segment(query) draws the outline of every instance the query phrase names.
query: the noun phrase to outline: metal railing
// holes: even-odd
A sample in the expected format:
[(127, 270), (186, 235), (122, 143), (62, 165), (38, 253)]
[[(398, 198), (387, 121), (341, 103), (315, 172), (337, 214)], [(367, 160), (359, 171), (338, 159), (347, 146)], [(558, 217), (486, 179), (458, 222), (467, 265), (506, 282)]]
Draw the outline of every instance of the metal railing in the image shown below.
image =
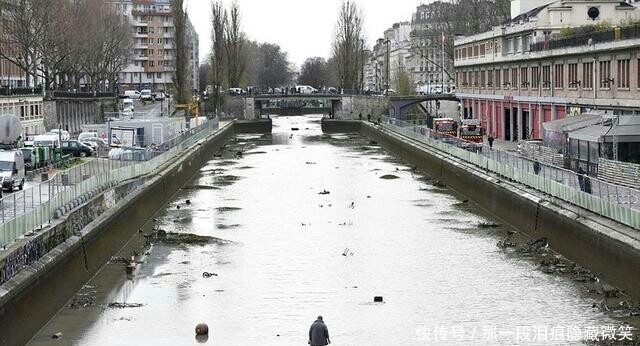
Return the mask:
[(160, 146), (161, 150), (150, 150), (145, 161), (136, 161), (107, 159), (97, 158), (59, 173), (49, 179), (29, 188), (11, 193), (0, 200), (0, 247), (7, 245), (27, 233), (40, 228), (50, 223), (55, 216), (57, 210), (91, 192), (109, 185), (144, 175), (152, 172), (193, 145), (218, 129), (218, 122), (217, 118), (208, 121), (167, 141)]
[(515, 153), (490, 148), (480, 143), (470, 143), (454, 137), (445, 136), (423, 126), (416, 125), (396, 119), (384, 117), (381, 124), (383, 128), (401, 134), (472, 164), (486, 171), (496, 173), (503, 177), (523, 184), (557, 198), (634, 228), (640, 230), (640, 190), (609, 183), (587, 175), (578, 173), (559, 167), (541, 163), (531, 159), (520, 156)]

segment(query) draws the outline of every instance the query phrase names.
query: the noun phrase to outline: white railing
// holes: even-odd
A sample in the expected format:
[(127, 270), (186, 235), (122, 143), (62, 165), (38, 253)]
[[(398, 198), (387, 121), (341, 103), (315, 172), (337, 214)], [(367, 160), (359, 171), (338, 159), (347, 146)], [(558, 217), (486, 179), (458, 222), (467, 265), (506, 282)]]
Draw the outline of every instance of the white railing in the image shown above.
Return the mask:
[(411, 123), (392, 118), (385, 117), (381, 124), (383, 128), (408, 137), (467, 162), (471, 163), (484, 170), (496, 173), (503, 177), (526, 185), (562, 200), (578, 206), (636, 229), (640, 229), (640, 190), (618, 185), (612, 184), (584, 174), (580, 174), (560, 167), (544, 164), (509, 152), (493, 149), (479, 143), (469, 143), (453, 137), (448, 137), (432, 131), (425, 126), (415, 125)]
[(0, 247), (8, 245), (25, 234), (49, 224), (54, 217), (57, 210), (91, 191), (150, 173), (218, 129), (218, 120), (215, 118), (168, 141), (157, 146), (155, 150), (149, 149), (144, 156), (145, 161), (132, 161), (114, 160), (98, 158), (58, 173), (49, 179), (24, 190), (14, 192), (0, 200)]

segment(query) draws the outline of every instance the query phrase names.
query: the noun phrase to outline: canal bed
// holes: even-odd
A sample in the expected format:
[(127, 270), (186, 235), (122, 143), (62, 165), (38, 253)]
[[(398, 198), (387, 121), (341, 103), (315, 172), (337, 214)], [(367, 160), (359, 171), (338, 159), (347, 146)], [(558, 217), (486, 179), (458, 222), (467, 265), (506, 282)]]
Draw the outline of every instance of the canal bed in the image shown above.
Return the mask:
[[(619, 323), (593, 306), (594, 300), (585, 293), (581, 284), (562, 276), (546, 274), (539, 270), (537, 260), (495, 246), (510, 230), (504, 226), (489, 228), (483, 226), (498, 223), (476, 206), (430, 180), (362, 137), (343, 134), (322, 134), (318, 117), (275, 117), (273, 135), (239, 136), (208, 162), (142, 232), (149, 234), (155, 226), (165, 231), (214, 237), (224, 240), (203, 245), (154, 243), (137, 267), (134, 276), (127, 279), (122, 263), (107, 264), (32, 340), (28, 345), (184, 345), (204, 343), (223, 345), (301, 345), (307, 342), (308, 328), (318, 314), (323, 316), (335, 345), (581, 345), (588, 332), (619, 328)], [(205, 321), (211, 330), (207, 341), (194, 335), (195, 324)], [(141, 232), (120, 255), (126, 258), (144, 241)], [(373, 303), (374, 296), (383, 296), (384, 303)]]

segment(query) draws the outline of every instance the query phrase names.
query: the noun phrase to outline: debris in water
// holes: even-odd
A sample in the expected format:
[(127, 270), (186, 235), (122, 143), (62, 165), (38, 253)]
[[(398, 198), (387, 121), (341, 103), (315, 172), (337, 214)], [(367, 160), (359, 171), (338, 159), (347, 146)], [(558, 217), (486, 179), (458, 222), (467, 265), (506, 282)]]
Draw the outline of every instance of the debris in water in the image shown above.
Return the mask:
[(184, 202), (188, 205), (192, 204), (190, 203), (192, 202), (188, 199)]
[(207, 335), (209, 331), (208, 325), (205, 323), (200, 323), (196, 325), (195, 330), (196, 335)]
[(293, 131), (297, 131), (300, 129), (296, 127), (292, 127), (291, 130)]
[(481, 222), (476, 225), (480, 228), (493, 228), (500, 227), (501, 225), (496, 223), (488, 222)]
[(374, 302), (383, 302), (383, 297), (381, 296), (374, 296)]
[(391, 174), (386, 174), (381, 176), (380, 175), (380, 179), (398, 179), (399, 177), (395, 175)]
[(109, 303), (108, 306), (110, 308), (136, 308), (141, 307), (144, 305), (140, 303), (128, 303), (112, 302), (114, 303)]
[(218, 276), (218, 274), (216, 273), (212, 273), (204, 271), (202, 275), (204, 278), (208, 278), (212, 276)]
[(317, 162), (313, 162), (307, 161), (306, 164), (311, 165), (315, 165), (316, 163)]
[(350, 202), (352, 203), (349, 205), (349, 208), (354, 209), (354, 202)]
[(319, 194), (324, 195), (329, 194), (331, 193), (327, 190), (324, 190), (318, 193)]
[(52, 335), (53, 340), (54, 339), (57, 339), (62, 338), (63, 334), (60, 332), (58, 332)]
[(446, 184), (443, 182), (439, 180), (437, 180), (432, 183), (433, 185), (433, 186), (441, 188), (446, 188)]

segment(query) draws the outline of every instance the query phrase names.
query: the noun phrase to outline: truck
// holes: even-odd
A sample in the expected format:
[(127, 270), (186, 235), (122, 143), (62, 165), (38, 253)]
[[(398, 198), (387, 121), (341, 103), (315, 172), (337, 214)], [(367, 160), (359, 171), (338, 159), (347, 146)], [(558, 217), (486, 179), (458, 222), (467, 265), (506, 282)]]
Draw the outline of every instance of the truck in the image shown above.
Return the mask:
[(460, 127), (458, 137), (462, 140), (460, 145), (467, 150), (476, 151), (476, 152), (481, 150), (483, 142), (483, 138), (484, 132), (481, 123), (480, 119), (462, 119)]
[(2, 179), (2, 189), (13, 191), (17, 186), (19, 190), (23, 189), (25, 181), (25, 167), (23, 153), (20, 149), (6, 150), (2, 150), (0, 150), (0, 179)]
[(433, 118), (433, 130), (438, 133), (444, 135), (443, 137), (456, 137), (458, 125), (454, 119), (446, 117)]

